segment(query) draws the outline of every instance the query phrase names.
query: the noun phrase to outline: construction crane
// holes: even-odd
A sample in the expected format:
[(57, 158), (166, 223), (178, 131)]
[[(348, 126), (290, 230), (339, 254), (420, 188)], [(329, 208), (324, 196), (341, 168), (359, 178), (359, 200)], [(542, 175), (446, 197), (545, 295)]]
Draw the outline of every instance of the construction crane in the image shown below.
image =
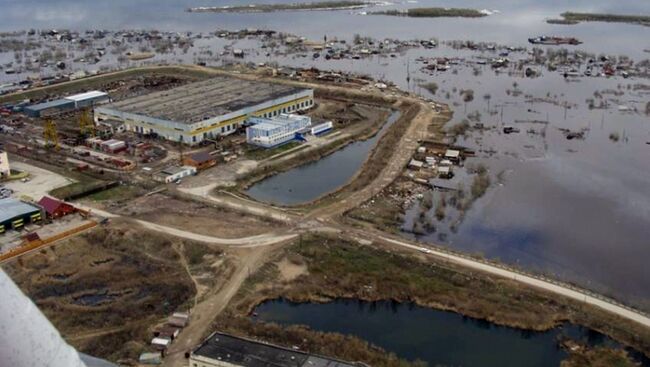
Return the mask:
[(95, 136), (95, 128), (94, 121), (91, 115), (89, 109), (85, 109), (81, 114), (79, 118), (79, 123), (80, 133), (81, 137), (91, 137)]
[(45, 126), (43, 135), (45, 140), (45, 146), (50, 148), (59, 149), (59, 143), (58, 134), (55, 122), (50, 118), (45, 119)]

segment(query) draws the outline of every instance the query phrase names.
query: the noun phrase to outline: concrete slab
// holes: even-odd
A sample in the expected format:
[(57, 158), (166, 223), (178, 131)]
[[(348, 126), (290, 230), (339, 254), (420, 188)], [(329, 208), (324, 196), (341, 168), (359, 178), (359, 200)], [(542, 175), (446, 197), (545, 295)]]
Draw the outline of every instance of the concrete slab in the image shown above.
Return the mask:
[(22, 162), (12, 161), (11, 163), (12, 169), (28, 172), (30, 174), (29, 181), (25, 182), (18, 180), (6, 182), (4, 186), (14, 191), (14, 197), (19, 198), (24, 195), (29, 197), (35, 201), (39, 201), (42, 196), (46, 196), (48, 192), (59, 187), (65, 186), (76, 181), (53, 172)]

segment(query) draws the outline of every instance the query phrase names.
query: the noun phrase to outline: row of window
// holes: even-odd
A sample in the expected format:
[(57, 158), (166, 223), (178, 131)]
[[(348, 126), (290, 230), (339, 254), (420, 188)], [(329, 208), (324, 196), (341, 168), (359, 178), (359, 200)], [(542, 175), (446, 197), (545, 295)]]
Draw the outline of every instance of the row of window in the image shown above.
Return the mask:
[(307, 100), (297, 104), (282, 108), (282, 109), (271, 111), (264, 114), (260, 117), (268, 118), (275, 117), (279, 115), (281, 113), (285, 114), (294, 112), (301, 109), (309, 107), (313, 105), (313, 100)]

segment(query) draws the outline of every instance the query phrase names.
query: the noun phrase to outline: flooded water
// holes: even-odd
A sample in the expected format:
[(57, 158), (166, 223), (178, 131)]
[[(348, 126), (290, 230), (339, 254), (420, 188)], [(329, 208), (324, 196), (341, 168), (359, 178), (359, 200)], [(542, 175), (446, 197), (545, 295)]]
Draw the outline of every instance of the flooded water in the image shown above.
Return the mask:
[(485, 321), (464, 317), (455, 313), (439, 311), (420, 307), (413, 304), (401, 304), (389, 301), (373, 302), (341, 299), (327, 304), (296, 303), (280, 300), (265, 302), (255, 309), (258, 320), (286, 325), (296, 324), (305, 325), (317, 331), (334, 332), (356, 336), (410, 361), (423, 360), (430, 366), (515, 366), (540, 367), (559, 366), (561, 361), (567, 357), (567, 353), (558, 345), (558, 341), (568, 338), (592, 346), (601, 345), (616, 346), (616, 343), (600, 333), (581, 327), (569, 324), (544, 332), (534, 332), (498, 326)]
[[(650, 311), (650, 269), (645, 262), (650, 256), (650, 120), (643, 110), (650, 97), (648, 78), (582, 77), (567, 82), (560, 74), (537, 66), (542, 75), (536, 79), (524, 78), (513, 66), (498, 74), (488, 67), (468, 63), (480, 57), (497, 57), (496, 53), (452, 49), (444, 45), (432, 50), (418, 49), (390, 57), (371, 57), (360, 60), (326, 60), (292, 55), (266, 55), (253, 40), (233, 41), (214, 39), (196, 39), (194, 49), (154, 58), (152, 62), (196, 62), (203, 53), (219, 53), (227, 45), (247, 49), (246, 61), (357, 72), (395, 83), (402, 88), (451, 105), (455, 112), (451, 126), (479, 111), (480, 121), (490, 130), (471, 132), (458, 142), (478, 151), (478, 156), (466, 164), (485, 164), (494, 184), (465, 214), (460, 224), (450, 229), (450, 218), (436, 224), (436, 232), (424, 235), (420, 239), (465, 251), (474, 252), (556, 276), (614, 296)], [(350, 41), (355, 33), (376, 38), (470, 40), (529, 47), (526, 38), (541, 35), (575, 36), (585, 43), (574, 48), (594, 55), (629, 56), (637, 62), (650, 57), (650, 27), (609, 23), (584, 23), (572, 26), (547, 24), (545, 20), (567, 10), (637, 14), (650, 14), (650, 2), (644, 0), (616, 2), (605, 0), (552, 1), (530, 0), (458, 0), (452, 6), (496, 10), (500, 12), (480, 19), (424, 19), (359, 15), (360, 11), (290, 12), (247, 14), (186, 13), (184, 8), (198, 6), (239, 5), (258, 1), (161, 0), (100, 2), (71, 0), (4, 0), (0, 14), (0, 30), (9, 31), (28, 28), (111, 29), (157, 29), (171, 31), (211, 32), (218, 29), (259, 28), (287, 32), (315, 40), (337, 37)], [(345, 182), (332, 173), (332, 182), (313, 182), (313, 168), (304, 167), (289, 179), (278, 176), (264, 182), (259, 198), (284, 203), (304, 202)], [(468, 61), (446, 72), (423, 72), (417, 57), (459, 57)], [(422, 0), (395, 3), (364, 10), (452, 5), (447, 1)], [(351, 154), (338, 162), (336, 168), (358, 167), (358, 154)], [(421, 82), (435, 81), (440, 89), (434, 96), (417, 86)], [(476, 98), (465, 104), (458, 92), (462, 89), (473, 89)], [(501, 127), (514, 124), (522, 131), (517, 134), (502, 134)], [(564, 130), (583, 132), (583, 139), (567, 140)], [(0, 62), (5, 64), (14, 60), (13, 52), (0, 53)], [(606, 108), (588, 108), (589, 98), (606, 104)], [(415, 209), (411, 207), (404, 226), (409, 226)], [(514, 60), (527, 57), (525, 52), (508, 56)], [(4, 76), (14, 82), (26, 75)], [(227, 59), (207, 63), (218, 66)], [(131, 61), (120, 67), (140, 65)], [(546, 53), (557, 48), (541, 47)], [(289, 187), (294, 183), (308, 190)], [(412, 82), (406, 83), (408, 68)], [(318, 165), (333, 164), (331, 159)]]
[(280, 205), (294, 205), (312, 201), (346, 184), (360, 168), (363, 163), (368, 157), (369, 153), (385, 130), (393, 124), (400, 116), (400, 111), (394, 111), (389, 116), (379, 132), (371, 138), (366, 140), (352, 143), (326, 157), (315, 162), (309, 163), (270, 177), (255, 184), (246, 191), (247, 195), (257, 200)]
[(453, 1), (429, 0), (385, 2), (389, 5), (375, 6), (362, 11), (415, 7), (448, 6), (495, 10), (500, 12), (481, 19), (422, 19), (376, 16), (361, 16), (359, 11), (295, 12), (281, 12), (261, 14), (186, 13), (188, 7), (239, 5), (255, 3), (287, 3), (282, 0), (231, 0), (218, 2), (207, 0), (116, 0), (108, 2), (68, 0), (3, 0), (0, 16), (0, 30), (9, 31), (31, 27), (38, 29), (44, 28), (93, 29), (155, 29), (175, 31), (212, 31), (216, 29), (265, 28), (303, 35), (310, 38), (321, 39), (325, 35), (340, 37), (350, 37), (355, 32), (374, 37), (392, 37), (401, 39), (435, 37), (446, 39), (468, 39), (506, 43), (525, 43), (527, 37), (542, 34), (573, 35), (586, 41), (585, 47), (597, 52), (626, 53), (643, 45), (647, 46), (647, 30), (637, 26), (614, 24), (583, 24), (571, 27), (545, 24), (544, 19), (557, 18), (559, 13), (566, 11), (612, 12), (635, 14), (650, 14), (650, 3), (642, 0), (613, 3), (607, 0), (580, 0), (571, 2), (531, 0), (516, 1), (510, 0), (457, 0)]

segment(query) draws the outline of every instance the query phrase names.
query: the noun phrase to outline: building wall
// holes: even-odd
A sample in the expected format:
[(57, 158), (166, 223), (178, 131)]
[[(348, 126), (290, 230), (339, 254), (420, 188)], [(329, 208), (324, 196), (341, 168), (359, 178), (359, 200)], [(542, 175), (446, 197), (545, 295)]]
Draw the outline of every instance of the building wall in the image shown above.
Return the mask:
[(294, 94), (271, 100), (233, 112), (195, 123), (189, 124), (161, 119), (148, 116), (120, 111), (109, 106), (95, 108), (94, 113), (95, 121), (110, 119), (124, 121), (126, 131), (144, 134), (150, 134), (155, 133), (159, 136), (171, 141), (181, 141), (190, 145), (198, 144), (205, 139), (211, 139), (221, 135), (229, 135), (235, 132), (240, 125), (250, 116), (269, 117), (276, 116), (282, 113), (291, 113), (308, 109), (313, 107), (313, 90), (304, 90)]
[(20, 215), (14, 217), (4, 222), (0, 223), (0, 234), (4, 233), (11, 229), (16, 229), (23, 228), (25, 225), (41, 221), (43, 217), (42, 211), (35, 207), (34, 211)]
[(187, 166), (182, 166), (183, 170), (171, 175), (166, 175), (162, 172), (158, 175), (154, 176), (154, 179), (167, 183), (171, 183), (176, 181), (176, 180), (196, 174), (197, 170), (195, 167)]
[(276, 146), (290, 141), (294, 139), (297, 132), (311, 126), (311, 119), (306, 116), (294, 116), (287, 120), (269, 119), (252, 119), (254, 124), (256, 122), (259, 124), (248, 127), (246, 131), (247, 143), (260, 146), (267, 148)]
[(196, 355), (192, 354), (189, 360), (189, 367), (241, 367), (241, 366), (227, 362)]

